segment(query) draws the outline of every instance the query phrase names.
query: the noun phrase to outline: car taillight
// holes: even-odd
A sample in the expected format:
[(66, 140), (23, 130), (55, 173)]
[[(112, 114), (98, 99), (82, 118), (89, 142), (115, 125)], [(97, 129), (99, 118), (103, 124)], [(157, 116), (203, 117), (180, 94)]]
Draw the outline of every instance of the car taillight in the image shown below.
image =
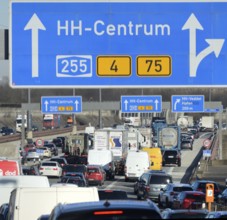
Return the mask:
[(40, 167), (39, 170), (44, 170), (44, 168)]
[(190, 205), (192, 201), (188, 199), (184, 199), (183, 201), (183, 205), (182, 203), (183, 207), (181, 208), (188, 208)]
[(150, 186), (145, 186), (146, 193), (147, 192), (151, 191), (150, 190)]
[(124, 172), (127, 173), (127, 166), (124, 167)]
[(58, 168), (53, 168), (53, 170), (58, 170)]
[(175, 192), (171, 192), (170, 194), (171, 196), (176, 195), (178, 194)]
[(200, 188), (198, 188), (197, 191), (202, 191), (200, 192), (204, 191)]

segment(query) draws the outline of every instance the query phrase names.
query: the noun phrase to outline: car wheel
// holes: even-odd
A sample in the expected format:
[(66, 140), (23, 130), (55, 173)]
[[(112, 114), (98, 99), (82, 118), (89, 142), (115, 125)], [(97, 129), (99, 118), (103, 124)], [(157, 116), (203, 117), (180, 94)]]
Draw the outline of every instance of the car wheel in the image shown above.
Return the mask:
[(159, 208), (162, 208), (162, 205), (160, 197), (158, 197), (158, 204)]
[(191, 147), (191, 152), (193, 149), (193, 147)]
[(178, 167), (181, 167), (181, 161), (178, 162)]
[(137, 200), (141, 200), (142, 199), (140, 195), (137, 194)]

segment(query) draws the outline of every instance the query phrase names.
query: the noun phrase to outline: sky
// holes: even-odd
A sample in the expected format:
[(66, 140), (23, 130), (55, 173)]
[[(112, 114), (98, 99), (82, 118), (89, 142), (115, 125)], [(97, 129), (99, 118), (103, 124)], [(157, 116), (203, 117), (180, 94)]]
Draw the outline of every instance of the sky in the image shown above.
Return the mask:
[[(0, 29), (8, 29), (9, 27), (9, 0), (0, 0)], [(2, 76), (6, 76), (10, 74), (9, 73), (8, 60), (0, 60), (0, 79), (1, 81)]]

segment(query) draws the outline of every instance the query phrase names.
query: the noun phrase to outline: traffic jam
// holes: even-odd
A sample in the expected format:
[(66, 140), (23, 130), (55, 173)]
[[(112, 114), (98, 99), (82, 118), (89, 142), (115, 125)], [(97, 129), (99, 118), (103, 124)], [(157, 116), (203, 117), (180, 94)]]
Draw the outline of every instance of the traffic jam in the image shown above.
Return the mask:
[[(8, 60), (9, 79), (7, 82), (11, 89), (26, 89), (28, 103), (21, 103), (21, 108), (16, 119), (16, 129), (11, 128), (9, 124), (2, 123), (0, 142), (1, 149), (0, 166), (0, 220), (103, 220), (150, 219), (227, 218), (227, 180), (203, 178), (203, 174), (208, 173), (208, 168), (212, 158), (222, 159), (222, 121), (223, 105), (218, 102), (211, 102), (211, 88), (226, 87), (226, 48), (225, 44), (227, 7), (226, 0), (201, 2), (192, 0), (185, 2), (177, 0), (147, 0), (143, 1), (93, 0), (48, 1), (38, 0), (8, 0), (9, 29), (4, 44)], [(185, 90), (186, 95), (172, 95), (179, 88), (209, 88), (209, 104), (205, 95), (191, 95), (191, 90)], [(72, 90), (73, 96), (41, 96), (45, 89), (58, 94), (63, 93), (61, 89)], [(134, 96), (111, 93), (101, 94), (106, 88), (134, 94), (138, 91), (142, 95)], [(105, 125), (102, 121), (103, 111), (116, 119), (115, 124)], [(161, 95), (143, 95), (149, 89), (160, 89)], [(31, 96), (31, 89), (42, 89), (41, 93)], [(42, 121), (38, 126), (32, 118), (39, 115)], [(61, 121), (62, 116), (71, 115), (64, 126)], [(95, 89), (99, 92), (88, 96), (87, 89)], [(86, 116), (78, 124), (75, 114)], [(95, 111), (98, 111), (99, 123), (95, 122)], [(83, 88), (82, 96), (74, 95)], [(32, 102), (40, 96), (38, 105)], [(40, 112), (35, 115), (30, 114), (35, 109)], [(171, 105), (168, 101), (167, 95), (171, 95)], [(37, 132), (44, 135), (32, 136)], [(24, 100), (24, 92), (20, 92)], [(194, 113), (201, 113), (197, 117)], [(3, 117), (8, 117), (8, 112)]]
[[(81, 218), (88, 219), (98, 218), (113, 219), (147, 219), (156, 218), (160, 219), (183, 218), (214, 218), (218, 213), (222, 216), (226, 216), (226, 190), (216, 182), (204, 179), (195, 179), (190, 182), (183, 181), (183, 174), (177, 179), (172, 169), (179, 169), (186, 165), (186, 156), (204, 146), (196, 144), (200, 139), (204, 141), (203, 135), (212, 137), (215, 131), (214, 120), (213, 116), (205, 116), (201, 119), (200, 124), (194, 124), (192, 116), (183, 116), (178, 118), (177, 125), (168, 125), (163, 117), (154, 117), (150, 127), (135, 127), (128, 123), (110, 128), (95, 129), (94, 127), (86, 127), (84, 133), (58, 136), (48, 140), (39, 138), (26, 144), (20, 151), (20, 160), (10, 160), (4, 159), (0, 160), (0, 168), (1, 172), (0, 183), (2, 192), (0, 214), (2, 219), (73, 219)], [(27, 209), (32, 199), (36, 208)], [(214, 213), (214, 204), (216, 208)]]

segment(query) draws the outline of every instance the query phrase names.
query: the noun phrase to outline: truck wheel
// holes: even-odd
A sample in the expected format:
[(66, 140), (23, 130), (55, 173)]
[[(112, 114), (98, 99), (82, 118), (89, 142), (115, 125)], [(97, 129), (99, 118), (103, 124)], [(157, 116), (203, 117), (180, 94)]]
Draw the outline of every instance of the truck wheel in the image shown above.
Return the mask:
[(181, 167), (181, 162), (178, 162), (178, 167)]

